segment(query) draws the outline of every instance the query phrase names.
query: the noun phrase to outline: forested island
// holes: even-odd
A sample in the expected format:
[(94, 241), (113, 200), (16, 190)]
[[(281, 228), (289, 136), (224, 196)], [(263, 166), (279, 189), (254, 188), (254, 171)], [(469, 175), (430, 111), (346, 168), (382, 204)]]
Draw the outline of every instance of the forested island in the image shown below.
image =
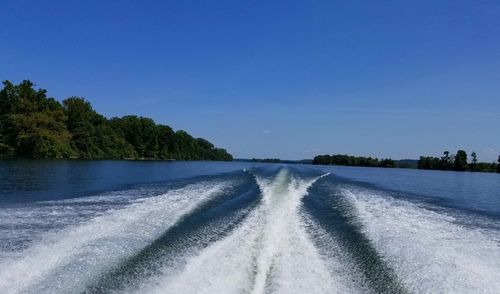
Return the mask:
[(45, 89), (35, 89), (32, 82), (26, 80), (16, 85), (9, 81), (4, 81), (2, 90), (0, 90), (0, 157), (51, 158), (114, 159), (158, 159), (181, 160), (232, 160), (232, 156), (225, 149), (217, 148), (210, 142), (202, 138), (194, 138), (183, 130), (175, 131), (167, 125), (156, 124), (152, 119), (130, 115), (108, 119), (94, 110), (89, 102), (79, 97), (72, 97), (60, 102), (53, 98), (48, 97)]
[(273, 163), (292, 164), (312, 164), (312, 160), (311, 159), (293, 160), (287, 160), (276, 158), (254, 158), (250, 159), (238, 158), (239, 159), (234, 159), (234, 161), (247, 162), (269, 163)]
[(466, 171), (470, 171), (477, 172), (475, 171), (488, 172), (500, 172), (500, 155), (498, 158), (497, 163), (493, 162), (489, 163), (482, 162), (478, 162), (477, 154), (474, 152), (471, 153), (471, 159), (469, 163), (468, 156), (465, 150), (458, 150), (456, 154), (452, 154), (448, 151), (444, 151), (442, 157), (437, 157), (421, 156), (418, 162), (418, 169), (443, 170)]
[(335, 155), (319, 155), (314, 158), (312, 163), (318, 165), (330, 165), (353, 166), (369, 167), (400, 168), (413, 168), (435, 170), (471, 171), (474, 172), (496, 172), (500, 173), (500, 155), (498, 158), (498, 163), (492, 162), (493, 163), (478, 162), (477, 154), (474, 152), (471, 153), (471, 159), (469, 163), (466, 151), (462, 150), (458, 150), (456, 154), (452, 154), (448, 151), (444, 152), (442, 157), (438, 157), (420, 156), (420, 160), (402, 160), (382, 159), (367, 157), (359, 157), (339, 154)]
[(334, 155), (321, 155), (315, 156), (312, 163), (318, 165), (334, 165), (351, 166), (374, 167), (385, 167), (389, 168), (398, 167), (410, 167), (407, 163), (401, 162), (396, 161), (391, 159), (381, 159), (369, 157), (359, 157), (342, 154), (338, 154)]

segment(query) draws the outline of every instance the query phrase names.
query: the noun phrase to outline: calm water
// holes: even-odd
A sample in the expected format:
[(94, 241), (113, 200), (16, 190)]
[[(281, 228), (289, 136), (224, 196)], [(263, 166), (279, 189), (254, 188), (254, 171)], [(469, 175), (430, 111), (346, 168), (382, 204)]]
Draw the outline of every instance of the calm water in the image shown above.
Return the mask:
[(418, 170), (204, 162), (59, 161), (0, 161), (0, 293), (500, 293), (500, 174), (462, 173)]

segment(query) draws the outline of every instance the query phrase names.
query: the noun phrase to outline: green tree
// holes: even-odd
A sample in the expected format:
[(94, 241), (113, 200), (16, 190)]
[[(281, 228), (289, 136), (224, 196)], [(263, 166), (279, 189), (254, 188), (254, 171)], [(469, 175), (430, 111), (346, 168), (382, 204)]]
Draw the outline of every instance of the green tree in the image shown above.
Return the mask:
[(71, 141), (71, 145), (78, 154), (79, 157), (86, 158), (133, 158), (137, 156), (132, 146), (125, 141), (125, 139), (112, 129), (105, 117), (104, 117), (93, 110), (89, 102), (82, 98), (76, 97), (72, 97), (63, 101), (64, 109), (68, 119), (67, 123), (69, 131), (73, 134)]
[[(444, 151), (443, 154), (444, 155), (441, 159), (441, 163), (439, 165), (439, 169), (452, 169), (453, 163), (452, 155), (451, 157), (449, 151)], [(438, 168), (438, 166), (435, 167)]]
[(418, 168), (421, 169), (447, 169), (442, 159), (435, 157), (431, 157), (421, 156), (418, 162)]
[(68, 157), (73, 153), (69, 143), (71, 136), (66, 127), (66, 117), (61, 105), (54, 99), (46, 97), (46, 91), (42, 89), (34, 90), (34, 84), (29, 81), (23, 81), (17, 86), (5, 80), (4, 87), (0, 92), (0, 121), (2, 136), (2, 152), (10, 152), (14, 155), (23, 157), (48, 158)]
[(463, 171), (467, 169), (467, 153), (463, 150), (458, 150), (456, 156), (455, 154), (454, 169), (457, 171)]
[(180, 131), (175, 132), (172, 138), (172, 153), (175, 159), (188, 160), (199, 160), (204, 159), (197, 155), (197, 149), (198, 145), (194, 138), (186, 132), (182, 130), (178, 130)]
[(90, 103), (83, 98), (71, 97), (63, 101), (63, 105), (54, 99), (46, 97), (46, 91), (42, 89), (34, 90), (34, 84), (29, 81), (24, 81), (17, 85), (5, 80), (4, 86), (0, 93), (0, 156), (21, 156), (39, 158), (77, 157), (84, 158), (140, 158), (163, 159), (206, 160), (232, 160), (232, 156), (223, 149), (217, 148), (207, 140), (200, 138), (195, 139), (184, 131), (175, 132), (168, 126), (156, 124), (152, 119), (130, 115), (109, 120), (92, 109)]
[(478, 162), (477, 158), (477, 154), (474, 152), (471, 153), (472, 161), (471, 159), (470, 169), (473, 171), (477, 171), (478, 169), (478, 167), (477, 162)]
[(395, 161), (391, 159), (381, 159), (369, 157), (358, 157), (340, 154), (335, 155), (321, 155), (315, 156), (312, 163), (314, 164), (329, 165), (357, 166), (376, 167), (395, 167), (396, 165)]
[(159, 158), (164, 159), (173, 159), (172, 152), (171, 147), (172, 149), (171, 143), (174, 132), (171, 127), (164, 125), (158, 125), (157, 128), (156, 132), (158, 136), (159, 154)]
[(119, 118), (112, 118), (110, 122), (113, 129), (123, 136), (128, 143), (132, 145), (139, 158), (159, 158), (160, 150), (160, 144), (158, 138), (158, 134), (156, 129), (156, 125), (152, 119), (130, 115)]
[(95, 136), (96, 130), (96, 126), (100, 123), (98, 116), (91, 107), (90, 103), (81, 98), (76, 97), (72, 97), (63, 101), (63, 105), (68, 119), (67, 124), (69, 131), (73, 134), (71, 144), (74, 150), (76, 150), (79, 156), (85, 158), (103, 157), (104, 155), (102, 150), (98, 147)]

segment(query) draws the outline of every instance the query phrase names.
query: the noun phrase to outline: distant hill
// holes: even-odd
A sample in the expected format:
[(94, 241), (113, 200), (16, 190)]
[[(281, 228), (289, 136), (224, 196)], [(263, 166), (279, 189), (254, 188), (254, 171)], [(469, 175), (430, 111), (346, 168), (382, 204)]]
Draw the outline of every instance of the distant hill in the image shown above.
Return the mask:
[(234, 159), (234, 161), (247, 162), (252, 162), (271, 163), (277, 163), (296, 164), (312, 164), (312, 159), (294, 160), (284, 160), (275, 158), (271, 158), (259, 159), (255, 158), (249, 159), (240, 158), (238, 159)]

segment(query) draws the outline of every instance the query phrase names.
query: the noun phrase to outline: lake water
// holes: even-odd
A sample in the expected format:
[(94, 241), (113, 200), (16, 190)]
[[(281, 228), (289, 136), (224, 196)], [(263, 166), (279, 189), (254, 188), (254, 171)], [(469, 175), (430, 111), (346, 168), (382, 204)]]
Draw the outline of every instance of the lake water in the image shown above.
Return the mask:
[(0, 293), (500, 293), (500, 174), (325, 166), (208, 162), (58, 161), (18, 161), (0, 161)]

